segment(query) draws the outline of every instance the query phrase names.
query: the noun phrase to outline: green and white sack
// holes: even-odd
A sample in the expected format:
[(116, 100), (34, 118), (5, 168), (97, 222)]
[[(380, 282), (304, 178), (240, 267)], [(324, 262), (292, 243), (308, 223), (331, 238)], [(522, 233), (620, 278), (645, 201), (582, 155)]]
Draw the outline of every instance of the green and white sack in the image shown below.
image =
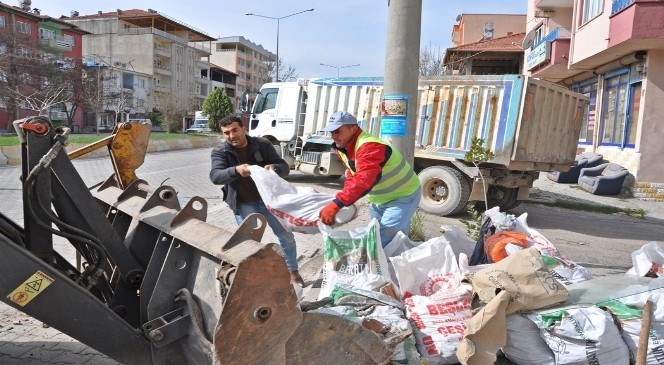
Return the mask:
[(379, 224), (376, 219), (372, 219), (368, 226), (350, 230), (334, 229), (322, 224), (317, 225), (324, 237), (324, 257), (323, 278), (318, 298), (321, 299), (330, 295), (337, 281), (350, 282), (353, 276), (365, 272), (384, 276), (389, 280), (389, 274), (387, 260), (381, 244)]
[(643, 311), (646, 302), (649, 300), (653, 302), (653, 310), (651, 321), (646, 358), (646, 365), (664, 365), (664, 289), (659, 289), (648, 292), (641, 293), (623, 298), (600, 303), (598, 305), (605, 308), (614, 315), (620, 325), (623, 339), (627, 345), (629, 350), (631, 363), (633, 364), (636, 357), (640, 333), (642, 325)]
[(556, 364), (583, 365), (593, 364), (602, 365), (624, 365), (629, 364), (629, 355), (627, 347), (623, 340), (619, 331), (609, 313), (595, 306), (584, 308), (571, 308), (546, 314), (528, 316), (535, 322), (541, 330), (541, 335), (555, 356)]

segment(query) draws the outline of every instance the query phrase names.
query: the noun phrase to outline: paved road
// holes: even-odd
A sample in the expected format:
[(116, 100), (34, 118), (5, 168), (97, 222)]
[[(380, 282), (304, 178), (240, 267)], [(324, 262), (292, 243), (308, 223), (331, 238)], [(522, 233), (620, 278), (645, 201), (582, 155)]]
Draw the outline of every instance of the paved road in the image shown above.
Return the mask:
[[(595, 275), (619, 272), (630, 266), (630, 253), (649, 241), (664, 241), (664, 204), (643, 204), (633, 200), (613, 198), (597, 198), (606, 204), (635, 207), (645, 207), (649, 213), (647, 220), (620, 215), (611, 215), (570, 210), (536, 204), (523, 204), (514, 211), (515, 215), (528, 212), (528, 223), (554, 242), (563, 253), (578, 262), (585, 263)], [(52, 328), (42, 328), (42, 324), (0, 302), (0, 364), (113, 364), (117, 363)], [(136, 174), (154, 187), (163, 183), (173, 186), (185, 200), (195, 195), (205, 198), (209, 203), (208, 222), (230, 229), (237, 227), (228, 207), (222, 202), (219, 188), (210, 184), (208, 178), (210, 149), (194, 149), (150, 154), (143, 165)], [(16, 166), (0, 167), (0, 210), (22, 225), (21, 190), (19, 181), (20, 167)], [(108, 159), (88, 159), (74, 162), (85, 183), (90, 185), (106, 178), (113, 173)], [(538, 180), (535, 185), (540, 189), (539, 194), (549, 198), (553, 196), (593, 201), (594, 197), (581, 193), (576, 189)], [(305, 267), (308, 260), (320, 253), (323, 238), (319, 235), (303, 235), (297, 234), (299, 260)], [(314, 184), (318, 191), (331, 193), (339, 189), (340, 185), (336, 179), (305, 176), (294, 174), (288, 179), (295, 184)], [(456, 225), (464, 228), (457, 218), (438, 217), (425, 214), (425, 233), (428, 238), (438, 236), (442, 225)], [(351, 223), (354, 227), (368, 222), (367, 202), (360, 202), (360, 217)], [(65, 242), (56, 241), (56, 249), (69, 259), (73, 261), (74, 253)], [(305, 280), (314, 280), (316, 273), (313, 265), (303, 272)], [(264, 242), (276, 242), (275, 237), (268, 228), (264, 237)], [(455, 251), (470, 254), (472, 247), (457, 247)]]

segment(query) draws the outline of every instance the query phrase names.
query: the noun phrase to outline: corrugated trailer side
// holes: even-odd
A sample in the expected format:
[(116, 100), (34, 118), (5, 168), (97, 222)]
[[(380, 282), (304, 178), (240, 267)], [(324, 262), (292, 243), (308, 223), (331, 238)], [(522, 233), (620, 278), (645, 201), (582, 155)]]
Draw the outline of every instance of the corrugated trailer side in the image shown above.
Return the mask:
[(307, 88), (308, 97), (304, 128), (305, 133), (315, 135), (326, 125), (330, 115), (336, 111), (345, 110), (361, 119), (364, 106), (367, 102), (371, 102), (371, 95), (367, 93), (368, 88), (377, 84), (382, 85), (382, 78), (325, 78), (323, 79), (313, 79), (308, 81)]
[[(470, 147), (473, 137), (484, 138), (485, 145), (494, 152), (496, 157), (489, 162), (514, 170), (528, 171), (566, 169), (573, 163), (579, 134), (581, 113), (586, 99), (581, 95), (560, 86), (519, 75), (472, 75), (468, 76), (450, 76), (434, 79), (420, 79), (418, 93), (415, 157), (437, 160), (462, 160)], [(380, 135), (380, 107), (382, 86), (365, 87), (364, 107), (356, 114), (363, 128), (375, 135)]]

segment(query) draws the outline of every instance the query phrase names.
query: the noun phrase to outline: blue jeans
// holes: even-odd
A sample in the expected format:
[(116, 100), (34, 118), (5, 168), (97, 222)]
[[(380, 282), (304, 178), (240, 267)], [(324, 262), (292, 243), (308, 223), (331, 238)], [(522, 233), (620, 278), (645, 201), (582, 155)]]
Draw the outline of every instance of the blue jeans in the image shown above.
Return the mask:
[(286, 230), (279, 221), (266, 207), (262, 201), (257, 201), (255, 202), (241, 203), (236, 206), (237, 213), (235, 217), (238, 224), (241, 224), (244, 219), (249, 215), (253, 213), (260, 213), (265, 217), (268, 224), (278, 239), (282, 251), (289, 271), (293, 271), (298, 270), (297, 256), (295, 239), (293, 233)]
[(411, 220), (418, 206), (421, 199), (421, 186), (411, 195), (393, 200), (384, 204), (379, 205), (371, 203), (369, 208), (371, 218), (375, 218), (379, 221), (381, 242), (382, 248), (389, 244), (399, 231), (409, 236)]

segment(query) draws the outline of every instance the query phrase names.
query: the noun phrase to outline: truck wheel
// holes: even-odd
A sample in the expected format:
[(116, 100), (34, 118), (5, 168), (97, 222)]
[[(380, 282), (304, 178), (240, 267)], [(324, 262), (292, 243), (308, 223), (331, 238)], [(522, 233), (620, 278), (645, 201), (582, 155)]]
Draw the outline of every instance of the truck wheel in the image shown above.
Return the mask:
[[(502, 212), (504, 212), (515, 207), (521, 203), (517, 200), (518, 192), (518, 188), (510, 188), (494, 185), (490, 185), (487, 193), (488, 207), (489, 209), (498, 206)], [(483, 201), (479, 201), (474, 204), (476, 210), (480, 212), (485, 212), (485, 205)]]
[(468, 201), (470, 193), (470, 187), (466, 178), (458, 171), (450, 167), (444, 166), (431, 166), (421, 171), (418, 176), (422, 187), (422, 198), (419, 205), (421, 209), (428, 213), (444, 216), (456, 214), (464, 208)]

